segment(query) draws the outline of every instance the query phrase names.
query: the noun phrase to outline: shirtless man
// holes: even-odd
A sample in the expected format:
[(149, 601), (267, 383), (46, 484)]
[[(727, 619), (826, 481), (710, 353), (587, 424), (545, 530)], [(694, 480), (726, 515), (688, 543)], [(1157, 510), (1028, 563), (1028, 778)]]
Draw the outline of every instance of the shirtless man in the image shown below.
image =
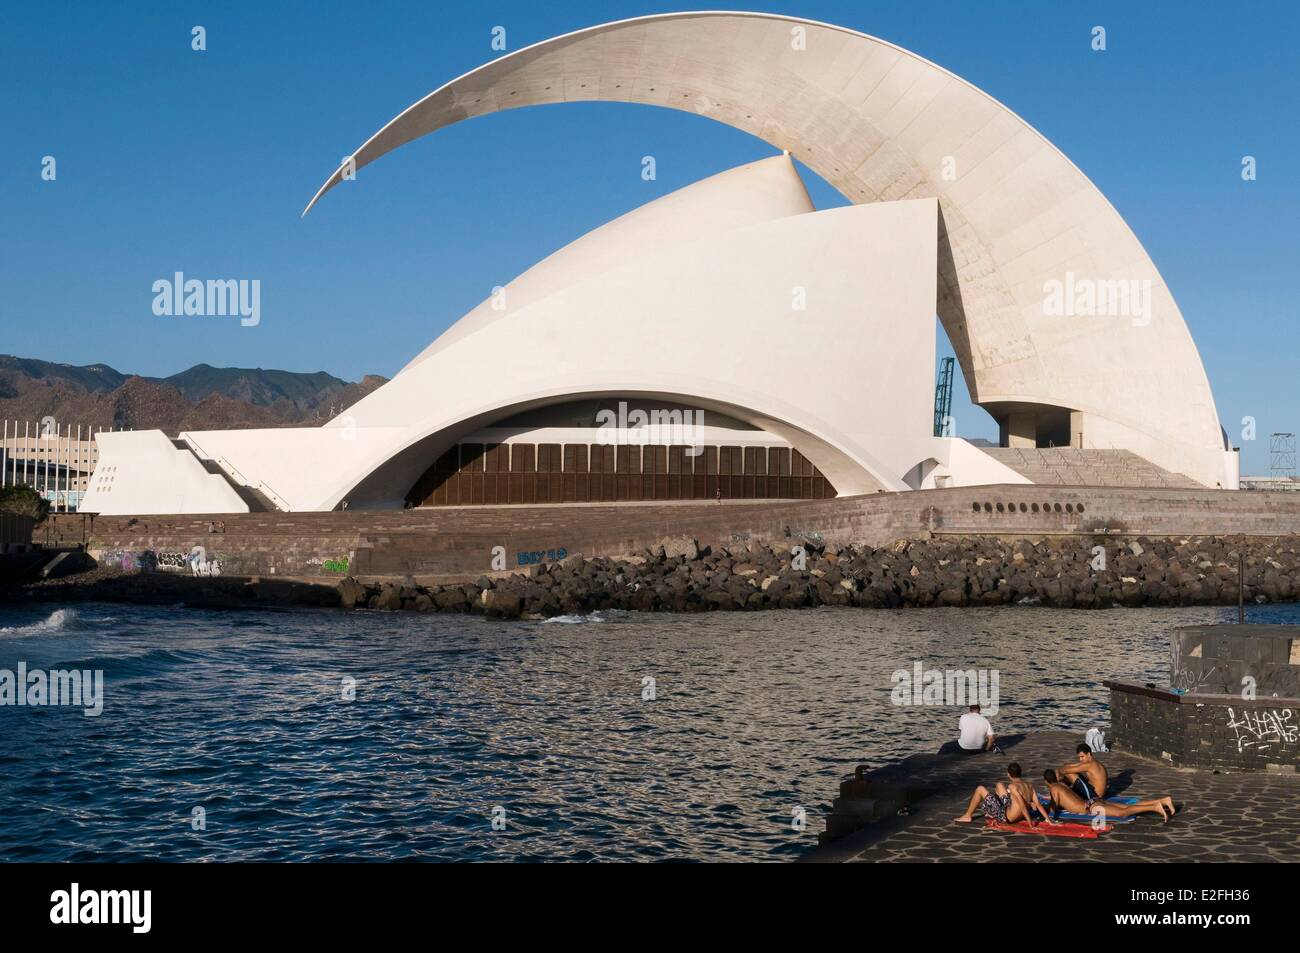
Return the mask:
[(1131, 805), (1116, 804), (1102, 799), (1084, 800), (1071, 788), (1060, 782), (1055, 771), (1049, 769), (1043, 773), (1048, 789), (1049, 806), (1056, 811), (1064, 811), (1077, 814), (1094, 814), (1101, 813), (1106, 817), (1126, 817), (1142, 813), (1160, 813), (1163, 823), (1176, 812), (1171, 797), (1144, 800)]
[(954, 819), (957, 823), (972, 823), (976, 809), (981, 807), (986, 818), (1002, 823), (1012, 823), (1026, 819), (1032, 826), (1036, 825), (1030, 809), (1042, 814), (1047, 823), (1054, 825), (1058, 823), (1044, 812), (1039, 805), (1033, 787), (1023, 780), (1021, 767), (1016, 761), (1007, 765), (1008, 784), (998, 781), (993, 792), (983, 785), (977, 786), (964, 814)]
[(1077, 762), (1062, 766), (1057, 773), (1065, 783), (1069, 785), (1077, 796), (1086, 802), (1104, 798), (1108, 782), (1108, 774), (1103, 764), (1095, 759), (1089, 745), (1082, 743), (1076, 747)]

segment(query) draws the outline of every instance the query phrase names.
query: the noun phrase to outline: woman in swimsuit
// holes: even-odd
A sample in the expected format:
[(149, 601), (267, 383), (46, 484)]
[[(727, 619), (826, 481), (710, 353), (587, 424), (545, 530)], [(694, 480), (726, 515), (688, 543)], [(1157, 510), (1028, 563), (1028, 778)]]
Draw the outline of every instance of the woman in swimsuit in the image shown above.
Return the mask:
[(1048, 788), (1049, 806), (1056, 812), (1064, 811), (1077, 814), (1101, 814), (1106, 817), (1127, 817), (1142, 813), (1159, 813), (1165, 823), (1175, 812), (1175, 808), (1171, 797), (1143, 800), (1131, 805), (1116, 804), (1100, 798), (1083, 799), (1074, 790), (1059, 782), (1057, 772), (1050, 769), (1043, 772)]

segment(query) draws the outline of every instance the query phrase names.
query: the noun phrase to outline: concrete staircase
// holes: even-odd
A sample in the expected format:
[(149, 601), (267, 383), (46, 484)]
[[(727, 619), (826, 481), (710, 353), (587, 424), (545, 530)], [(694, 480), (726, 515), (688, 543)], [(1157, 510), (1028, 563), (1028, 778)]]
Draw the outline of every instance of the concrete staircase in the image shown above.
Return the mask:
[(250, 512), (275, 512), (279, 509), (270, 498), (259, 489), (238, 483), (213, 460), (202, 457), (185, 440), (173, 439), (172, 443), (178, 449), (186, 450), (193, 453), (208, 473), (221, 476), (248, 507)]
[(1200, 489), (1199, 484), (1187, 477), (1161, 468), (1130, 451), (1074, 448), (985, 448), (985, 453), (1039, 485), (1175, 488)]

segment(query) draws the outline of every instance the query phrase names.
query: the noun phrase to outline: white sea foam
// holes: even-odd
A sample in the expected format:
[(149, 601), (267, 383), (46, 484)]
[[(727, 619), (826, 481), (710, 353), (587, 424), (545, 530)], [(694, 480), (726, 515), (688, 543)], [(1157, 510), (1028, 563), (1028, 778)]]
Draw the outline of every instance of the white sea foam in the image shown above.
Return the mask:
[(0, 626), (0, 637), (25, 637), (60, 633), (71, 627), (77, 617), (76, 611), (72, 609), (57, 609), (52, 612), (49, 617), (41, 621), (19, 626)]
[(597, 611), (589, 614), (567, 614), (551, 617), (543, 620), (543, 624), (577, 624), (600, 623), (608, 621), (601, 612)]
[(629, 615), (628, 610), (614, 609), (598, 610), (585, 614), (565, 614), (544, 619), (542, 623), (577, 624), (608, 623), (626, 619)]

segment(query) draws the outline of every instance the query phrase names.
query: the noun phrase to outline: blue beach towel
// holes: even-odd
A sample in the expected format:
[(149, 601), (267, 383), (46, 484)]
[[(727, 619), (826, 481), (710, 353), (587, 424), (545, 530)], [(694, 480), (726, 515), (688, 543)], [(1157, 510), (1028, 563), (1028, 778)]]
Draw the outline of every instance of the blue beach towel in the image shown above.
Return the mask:
[[(1055, 819), (1065, 821), (1085, 823), (1091, 823), (1094, 815), (1062, 811), (1055, 815)], [(1130, 805), (1137, 803), (1141, 798), (1131, 796), (1117, 796), (1104, 799), (1117, 804)], [(1135, 816), (1127, 817), (1107, 817), (1105, 821), (1109, 824), (1118, 824), (1127, 823), (1136, 820)], [(1039, 795), (1040, 803), (1045, 809), (1049, 802), (1045, 797)]]

